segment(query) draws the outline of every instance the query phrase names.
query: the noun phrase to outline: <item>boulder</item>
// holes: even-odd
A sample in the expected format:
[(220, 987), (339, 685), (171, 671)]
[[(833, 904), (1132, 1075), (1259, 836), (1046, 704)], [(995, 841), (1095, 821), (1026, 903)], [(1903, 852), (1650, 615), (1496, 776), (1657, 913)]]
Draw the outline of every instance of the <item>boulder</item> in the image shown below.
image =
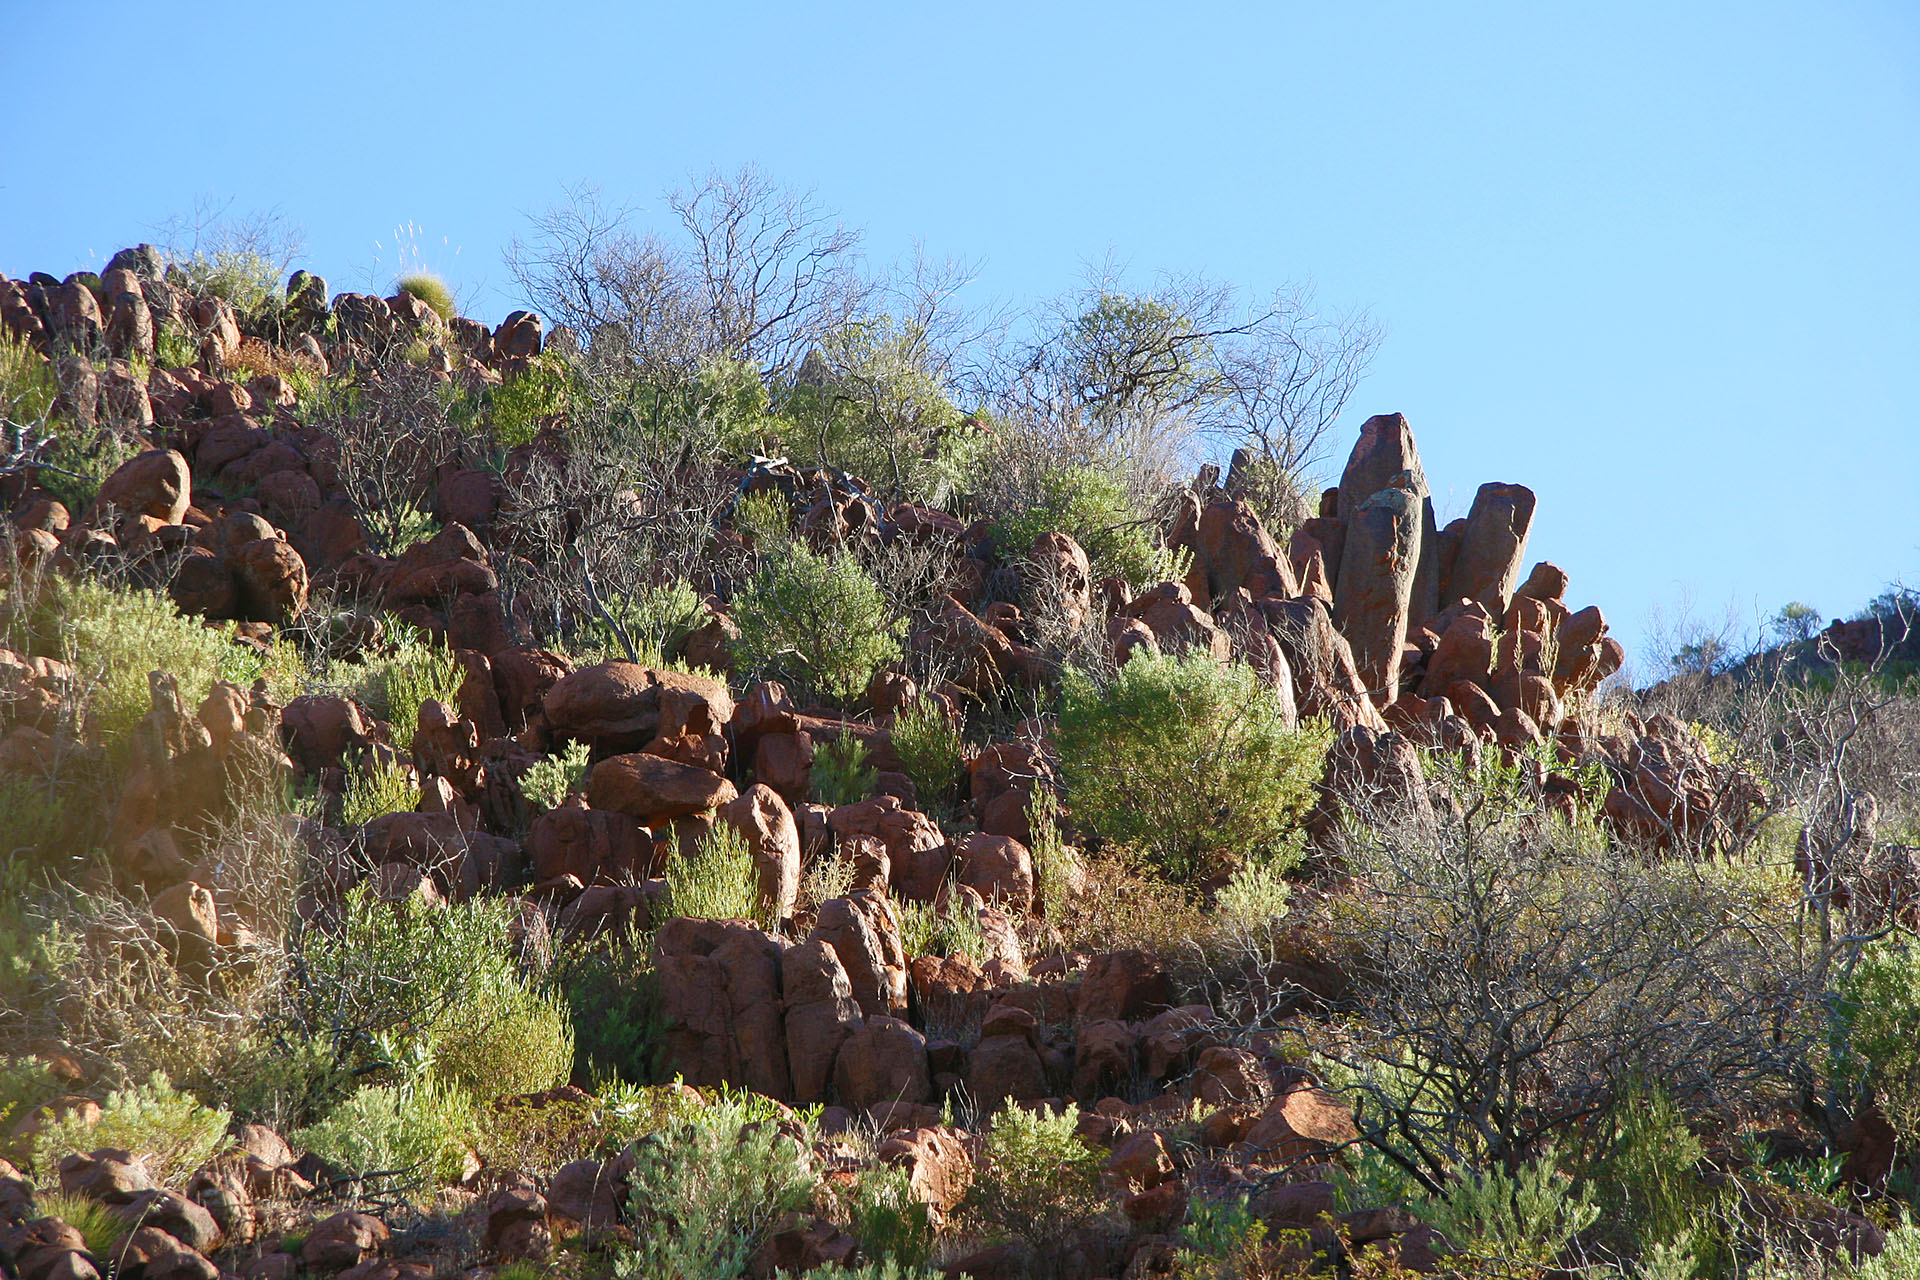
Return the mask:
[(1448, 580), (1442, 584), (1444, 599), (1466, 598), (1483, 604), (1495, 618), (1505, 616), (1516, 587), (1535, 505), (1535, 494), (1523, 485), (1492, 482), (1480, 486), (1462, 531)]
[(763, 783), (755, 783), (733, 800), (721, 804), (717, 817), (735, 828), (745, 840), (755, 866), (760, 897), (776, 921), (790, 917), (796, 903), (800, 877), (801, 852), (798, 828), (787, 804), (775, 790)]
[(674, 917), (661, 926), (652, 945), (664, 1019), (664, 1068), (694, 1086), (726, 1084), (743, 1086), (773, 1098), (789, 1099), (791, 1086), (781, 1002), (782, 945), (747, 923)]
[(808, 940), (822, 942), (834, 951), (847, 974), (853, 998), (867, 1017), (902, 1016), (907, 1009), (907, 967), (896, 915), (885, 893), (863, 888), (821, 904)]
[(116, 509), (124, 516), (147, 515), (169, 525), (180, 524), (190, 504), (192, 488), (192, 477), (185, 457), (173, 449), (157, 449), (138, 454), (114, 470), (101, 485), (97, 500)]
[(719, 774), (641, 751), (604, 759), (589, 774), (587, 792), (589, 804), (595, 809), (619, 812), (647, 826), (656, 826), (678, 818), (711, 812), (737, 798), (733, 785)]
[(867, 1017), (845, 1040), (835, 1061), (834, 1084), (841, 1104), (859, 1111), (883, 1103), (918, 1103), (927, 1101), (932, 1094), (925, 1039), (909, 1023), (892, 1017)]
[(1011, 910), (1023, 913), (1031, 909), (1035, 882), (1031, 856), (1026, 846), (1011, 837), (980, 833), (962, 839), (956, 847), (958, 866), (958, 883), (976, 890), (984, 900), (1005, 905)]
[(813, 938), (786, 950), (781, 959), (787, 1049), (795, 1100), (802, 1104), (824, 1102), (834, 1078), (834, 1066), (843, 1043), (862, 1023), (861, 1010), (838, 954), (823, 939)]
[(1358, 674), (1365, 687), (1374, 693), (1377, 703), (1392, 702), (1398, 695), (1398, 676), (1420, 546), (1420, 509), (1418, 496), (1404, 488), (1388, 487), (1369, 496), (1346, 518), (1347, 537), (1335, 590), (1334, 621), (1352, 647)]
[(630, 662), (614, 661), (586, 667), (562, 677), (545, 693), (544, 706), (549, 723), (556, 734), (589, 742), (600, 752), (639, 751), (657, 738), (720, 735), (734, 714), (734, 705), (724, 681), (676, 672), (657, 672)]

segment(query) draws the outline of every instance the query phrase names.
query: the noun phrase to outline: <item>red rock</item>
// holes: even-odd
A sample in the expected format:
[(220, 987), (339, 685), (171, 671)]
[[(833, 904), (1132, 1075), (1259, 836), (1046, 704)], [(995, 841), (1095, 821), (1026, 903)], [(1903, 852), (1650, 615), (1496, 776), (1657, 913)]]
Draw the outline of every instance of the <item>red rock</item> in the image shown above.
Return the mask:
[(594, 767), (588, 778), (588, 801), (593, 808), (620, 812), (649, 827), (682, 817), (711, 812), (737, 797), (733, 784), (713, 772), (640, 752), (606, 758)]
[(808, 941), (820, 941), (834, 950), (847, 974), (853, 997), (867, 1016), (903, 1016), (907, 1008), (906, 958), (900, 940), (898, 920), (886, 895), (868, 890), (859, 890), (821, 904)]
[(657, 737), (674, 738), (686, 734), (701, 737), (720, 734), (733, 715), (734, 705), (723, 681), (675, 672), (656, 672), (630, 662), (616, 661), (593, 665), (564, 676), (547, 691), (544, 704), (548, 721), (555, 733), (591, 742), (600, 750), (638, 750)]
[(1171, 980), (1160, 961), (1145, 951), (1127, 950), (1097, 955), (1090, 960), (1075, 996), (1075, 1025), (1080, 1026), (1106, 1020), (1137, 1021), (1169, 1007), (1173, 992)]
[(842, 1104), (859, 1110), (884, 1102), (924, 1103), (931, 1095), (925, 1039), (907, 1022), (888, 1017), (869, 1017), (842, 1044), (834, 1066), (835, 1089)]
[(572, 875), (585, 885), (628, 881), (650, 875), (654, 869), (654, 841), (633, 818), (618, 812), (564, 805), (536, 816), (528, 833), (527, 846), (538, 880), (549, 881)]
[(1349, 1106), (1333, 1095), (1315, 1087), (1297, 1087), (1271, 1103), (1238, 1144), (1237, 1150), (1250, 1160), (1273, 1166), (1336, 1151), (1359, 1138)]
[(162, 449), (140, 453), (119, 466), (101, 485), (97, 501), (113, 506), (124, 515), (149, 515), (166, 524), (180, 524), (190, 503), (192, 480), (186, 459), (175, 450)]
[(663, 1069), (676, 1073), (693, 1086), (728, 1084), (746, 1087), (775, 1099), (792, 1095), (780, 994), (781, 945), (745, 922), (675, 918), (666, 921), (656, 934), (653, 949), (665, 1022)]
[(1026, 846), (1009, 837), (981, 833), (964, 838), (957, 846), (958, 883), (974, 889), (987, 901), (1003, 903), (1013, 910), (1023, 913), (1031, 909), (1034, 889), (1034, 873), (1030, 854)]
[(761, 900), (771, 909), (773, 920), (783, 920), (792, 914), (799, 887), (801, 857), (799, 831), (791, 812), (776, 790), (757, 782), (736, 798), (720, 806), (718, 818), (734, 827), (745, 840), (754, 862)]
[(859, 834), (879, 838), (887, 849), (892, 885), (899, 896), (908, 901), (931, 902), (938, 893), (952, 860), (951, 848), (933, 820), (922, 813), (904, 809), (898, 797), (882, 796), (834, 809), (829, 817), (830, 828), (842, 839)]
[(381, 1252), (390, 1238), (390, 1231), (379, 1219), (365, 1213), (342, 1211), (322, 1220), (313, 1227), (301, 1248), (300, 1257), (308, 1269), (324, 1272), (344, 1271)]
[(801, 1103), (824, 1102), (841, 1046), (862, 1021), (860, 1006), (854, 999), (848, 975), (836, 952), (824, 941), (816, 938), (785, 950), (780, 961), (785, 1009), (785, 1032), (795, 1100)]
[(973, 1164), (964, 1134), (950, 1129), (929, 1127), (891, 1134), (876, 1150), (875, 1157), (882, 1162), (905, 1168), (909, 1171), (909, 1188), (915, 1199), (942, 1214), (950, 1213), (959, 1206), (971, 1181)]

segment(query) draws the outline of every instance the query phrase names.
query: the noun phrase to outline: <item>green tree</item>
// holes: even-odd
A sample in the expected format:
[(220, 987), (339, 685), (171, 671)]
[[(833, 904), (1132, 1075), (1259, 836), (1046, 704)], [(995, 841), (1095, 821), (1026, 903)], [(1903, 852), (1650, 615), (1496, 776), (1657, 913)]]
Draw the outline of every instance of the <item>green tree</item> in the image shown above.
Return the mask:
[(759, 675), (774, 675), (802, 691), (844, 703), (861, 694), (879, 667), (900, 657), (900, 622), (889, 617), (884, 597), (872, 579), (852, 556), (842, 551), (825, 556), (796, 541), (766, 563), (734, 602), (734, 618), (742, 633), (734, 649), (741, 668)]

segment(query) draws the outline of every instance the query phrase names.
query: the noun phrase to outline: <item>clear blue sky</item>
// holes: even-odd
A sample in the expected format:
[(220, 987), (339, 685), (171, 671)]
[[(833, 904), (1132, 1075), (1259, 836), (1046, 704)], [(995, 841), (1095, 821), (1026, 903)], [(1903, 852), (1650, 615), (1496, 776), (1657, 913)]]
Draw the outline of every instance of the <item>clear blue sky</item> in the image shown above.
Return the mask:
[(1893, 579), (1920, 580), (1920, 6), (1889, 3), (1325, 4), (645, 5), (596, 0), (547, 3), (0, 3), (9, 103), (0, 116), (0, 272), (91, 266), (206, 195), (245, 210), (278, 207), (307, 230), (307, 263), (339, 288), (391, 283), (395, 226), (415, 223), (422, 255), (492, 320), (515, 302), (500, 251), (525, 218), (583, 179), (655, 213), (660, 191), (693, 171), (751, 161), (839, 209), (881, 260), (925, 246), (982, 263), (978, 294), (1022, 302), (1062, 291), (1110, 250), (1139, 270), (1198, 268), (1257, 289), (1311, 276), (1326, 303), (1370, 306), (1390, 333), (1350, 415), (1399, 410), (1412, 420), (1444, 517), (1463, 513), (1480, 481), (1523, 481), (1540, 495), (1531, 551), (1570, 570), (1575, 603), (1599, 602), (1633, 650), (1656, 607), (1766, 614), (1792, 598), (1847, 613)]

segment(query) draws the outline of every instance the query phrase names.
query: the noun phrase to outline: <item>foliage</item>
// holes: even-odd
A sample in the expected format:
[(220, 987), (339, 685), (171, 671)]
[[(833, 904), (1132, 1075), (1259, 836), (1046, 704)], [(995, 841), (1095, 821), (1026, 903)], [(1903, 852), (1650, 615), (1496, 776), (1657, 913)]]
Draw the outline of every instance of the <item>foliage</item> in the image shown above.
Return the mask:
[(1574, 1190), (1571, 1179), (1560, 1171), (1555, 1151), (1550, 1146), (1510, 1174), (1500, 1167), (1461, 1173), (1438, 1195), (1417, 1200), (1414, 1210), (1423, 1221), (1440, 1229), (1455, 1246), (1501, 1264), (1550, 1264), (1575, 1236), (1593, 1223), (1599, 1212), (1589, 1189)]
[(1058, 799), (1050, 785), (1035, 785), (1027, 811), (1036, 897), (1041, 909), (1055, 922), (1063, 916), (1077, 886), (1084, 878), (1084, 866), (1077, 851), (1064, 842), (1058, 823)]
[(1843, 985), (1841, 1010), (1852, 1062), (1856, 1062), (1888, 1119), (1906, 1136), (1920, 1135), (1920, 948), (1912, 934), (1898, 930), (1867, 945)]
[(456, 317), (457, 313), (452, 291), (444, 280), (436, 274), (424, 270), (405, 274), (397, 278), (394, 285), (396, 292), (407, 292), (420, 301), (426, 303), (443, 322), (450, 322)]
[(687, 857), (677, 849), (667, 858), (665, 874), (670, 915), (707, 919), (743, 919), (768, 924), (767, 905), (760, 899), (757, 870), (746, 838), (729, 822), (718, 821), (699, 838), (693, 857)]
[(891, 732), (892, 746), (923, 807), (944, 804), (952, 799), (960, 786), (965, 765), (961, 733), (939, 702), (929, 697), (922, 697), (897, 713)]
[(1077, 817), (1100, 833), (1145, 854), (1164, 876), (1183, 883), (1228, 869), (1246, 858), (1284, 859), (1288, 854), (1287, 834), (1312, 799), (1330, 734), (1323, 723), (1288, 726), (1284, 702), (1246, 664), (1221, 665), (1203, 652), (1182, 655), (1139, 656), (1126, 663), (1103, 685), (1075, 670), (1065, 676), (1058, 737), (1064, 780)]
[(364, 660), (352, 673), (355, 694), (380, 718), (388, 723), (393, 744), (403, 752), (410, 752), (421, 706), (431, 699), (457, 706), (459, 691), (467, 673), (451, 649), (402, 622), (390, 621), (391, 642), (387, 653)]
[(661, 1079), (666, 1024), (659, 1000), (658, 978), (650, 963), (648, 938), (627, 929), (563, 947), (555, 957), (554, 979), (572, 1011), (576, 1031), (574, 1075), (578, 1078), (621, 1081), (634, 1085), (649, 1085)]
[(615, 1260), (615, 1274), (623, 1280), (727, 1280), (745, 1273), (748, 1261), (778, 1228), (782, 1218), (809, 1202), (814, 1184), (807, 1167), (804, 1147), (742, 1097), (725, 1093), (680, 1123), (637, 1145), (631, 1180), (631, 1209), (643, 1226), (635, 1232), (635, 1248)]
[(791, 534), (791, 514), (787, 499), (777, 490), (744, 494), (735, 503), (733, 517), (736, 530), (762, 550), (771, 550), (783, 545)]
[(513, 909), (510, 900), (482, 898), (435, 907), (382, 903), (366, 885), (349, 891), (332, 926), (311, 929), (299, 940), (295, 1010), (298, 1031), (325, 1044), (334, 1062), (377, 1083), (406, 1083), (434, 1069), (448, 1083), (484, 1099), (550, 1087), (567, 1077), (574, 1050), (566, 1007), (524, 979), (509, 941)]
[(962, 1212), (987, 1235), (1021, 1240), (1042, 1257), (1063, 1246), (1071, 1234), (1105, 1210), (1109, 1199), (1101, 1186), (1102, 1155), (1077, 1136), (1078, 1108), (1069, 1107), (1057, 1114), (1046, 1114), (1010, 1104), (997, 1112), (983, 1140), (975, 1172), (962, 1205)]
[(675, 579), (665, 585), (649, 585), (633, 593), (605, 592), (599, 602), (600, 614), (584, 622), (571, 647), (580, 655), (604, 660), (618, 656), (658, 670), (683, 652), (687, 637), (707, 619), (703, 600), (684, 579)]
[(45, 864), (64, 844), (73, 854), (80, 851), (72, 848), (73, 841), (87, 830), (90, 815), (80, 812), (75, 799), (57, 778), (0, 777), (0, 834), (0, 858), (15, 855), (28, 855)]
[(873, 580), (849, 553), (821, 554), (797, 542), (766, 563), (734, 601), (734, 618), (742, 633), (734, 648), (742, 671), (783, 680), (806, 695), (825, 697), (844, 704), (862, 693), (879, 667), (900, 657), (899, 623), (888, 617), (885, 600)]
[(577, 741), (568, 744), (556, 755), (541, 757), (518, 778), (518, 788), (530, 805), (543, 810), (556, 808), (584, 784), (590, 753), (588, 743)]
[(227, 1112), (203, 1106), (194, 1096), (175, 1089), (165, 1076), (155, 1072), (147, 1082), (110, 1092), (103, 1103), (98, 1123), (88, 1126), (77, 1114), (55, 1122), (38, 1133), (34, 1145), (34, 1166), (43, 1176), (53, 1170), (64, 1155), (109, 1147), (127, 1150), (143, 1160), (156, 1180), (164, 1184), (185, 1176), (209, 1159), (223, 1144), (231, 1117)]
[(359, 1179), (381, 1174), (398, 1180), (400, 1186), (443, 1184), (460, 1180), (476, 1125), (472, 1103), (465, 1092), (430, 1076), (402, 1085), (371, 1085), (361, 1088), (331, 1111), (322, 1122), (294, 1132), (289, 1139)]
[(1227, 1201), (1195, 1200), (1188, 1208), (1186, 1220), (1178, 1233), (1180, 1274), (1219, 1280), (1259, 1274), (1258, 1257), (1267, 1232), (1266, 1224), (1253, 1215), (1245, 1201), (1236, 1199)]
[(1111, 468), (1085, 464), (1070, 464), (1049, 468), (1037, 476), (1030, 492), (1021, 494), (1017, 506), (994, 524), (994, 540), (1003, 558), (1027, 556), (1036, 538), (1050, 532), (1064, 533), (1075, 540), (1087, 554), (1094, 581), (1117, 575), (1139, 591), (1170, 578), (1173, 565), (1168, 551), (1158, 544), (1153, 516), (1133, 503)]
[(1290, 857), (1282, 859), (1250, 859), (1234, 870), (1214, 899), (1219, 922), (1232, 930), (1247, 932), (1263, 929), (1285, 916), (1289, 906), (1291, 887), (1284, 877), (1284, 867), (1298, 859), (1299, 853), (1295, 850)]
[(925, 955), (944, 956), (964, 955), (978, 963), (984, 963), (987, 958), (987, 940), (976, 915), (966, 907), (958, 894), (950, 894), (943, 905), (915, 902), (898, 903), (901, 943), (909, 959)]
[(215, 680), (240, 677), (249, 667), (250, 655), (196, 619), (182, 616), (166, 597), (149, 591), (118, 589), (98, 580), (50, 575), (0, 596), (0, 643), (19, 652), (56, 658), (71, 665), (82, 685), (76, 703), (88, 735), (106, 747), (110, 760), (121, 761), (132, 747), (134, 730), (151, 706), (150, 671), (165, 671), (176, 677), (182, 699), (190, 709), (207, 694)]
[(501, 446), (512, 448), (531, 443), (548, 421), (566, 415), (575, 379), (564, 358), (559, 352), (545, 352), (528, 362), (527, 367), (486, 392), (494, 438)]
[(390, 759), (376, 752), (368, 752), (358, 764), (347, 771), (346, 786), (341, 803), (339, 821), (342, 828), (351, 830), (386, 814), (411, 811), (418, 807), (421, 796), (410, 769), (397, 759)]
[(929, 1206), (914, 1196), (908, 1172), (895, 1166), (878, 1165), (862, 1169), (845, 1193), (847, 1230), (860, 1242), (862, 1252), (873, 1262), (888, 1262), (905, 1267), (917, 1267), (927, 1262), (934, 1246), (935, 1232)]
[(1602, 1160), (1598, 1177), (1593, 1180), (1607, 1211), (1605, 1221), (1626, 1232), (1640, 1256), (1648, 1256), (1664, 1245), (1668, 1251), (1683, 1250), (1690, 1264), (1684, 1274), (1692, 1275), (1708, 1263), (1714, 1246), (1708, 1226), (1714, 1196), (1698, 1177), (1697, 1169), (1705, 1155), (1705, 1145), (1688, 1128), (1684, 1117), (1667, 1092), (1654, 1084), (1630, 1090), (1614, 1113), (1616, 1136)]
[(21, 1058), (0, 1058), (0, 1132), (11, 1133), (24, 1117), (67, 1091), (41, 1059), (31, 1057)]
[(1852, 1280), (1900, 1280), (1920, 1274), (1920, 1231), (1909, 1216), (1903, 1215), (1895, 1230), (1888, 1231), (1886, 1249), (1877, 1256), (1862, 1259), (1853, 1267)]
[(859, 802), (870, 794), (877, 781), (877, 772), (868, 762), (868, 751), (864, 742), (850, 732), (842, 732), (839, 736), (816, 749), (810, 772), (810, 787), (815, 801), (835, 807)]
[(8, 329), (0, 333), (0, 420), (8, 420), (23, 426), (43, 425), (50, 415), (59, 391), (51, 363), (28, 343)]
[(113, 1247), (131, 1229), (127, 1219), (102, 1202), (82, 1194), (62, 1192), (47, 1192), (35, 1196), (34, 1209), (37, 1216), (58, 1219), (80, 1233), (87, 1253), (94, 1258), (104, 1260), (112, 1256)]

